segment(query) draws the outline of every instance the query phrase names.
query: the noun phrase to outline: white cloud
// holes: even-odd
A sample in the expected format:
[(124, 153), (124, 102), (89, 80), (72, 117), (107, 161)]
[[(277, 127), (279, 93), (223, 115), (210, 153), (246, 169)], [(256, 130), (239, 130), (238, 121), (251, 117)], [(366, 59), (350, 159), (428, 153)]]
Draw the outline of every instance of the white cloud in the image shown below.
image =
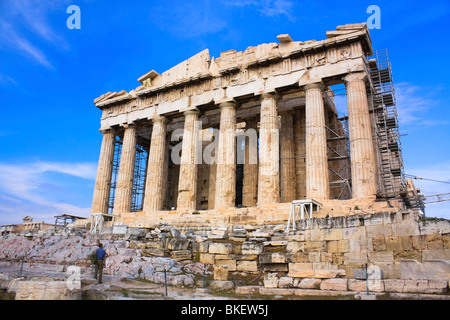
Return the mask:
[(434, 92), (428, 88), (424, 88), (405, 82), (401, 82), (395, 85), (395, 95), (399, 121), (401, 125), (426, 127), (439, 125), (448, 124), (448, 120), (437, 119), (431, 118), (427, 112), (434, 108), (438, 103), (433, 96)]
[[(12, 164), (0, 164), (0, 223), (7, 221), (19, 219), (24, 214), (37, 217), (46, 217), (47, 219), (59, 213), (70, 213), (75, 215), (86, 216), (89, 212), (89, 208), (77, 206), (76, 204), (83, 195), (79, 195), (80, 191), (75, 190), (70, 179), (79, 178), (91, 182), (95, 179), (97, 164), (95, 163), (34, 162), (20, 165)], [(49, 178), (49, 173), (56, 174), (63, 174), (65, 179), (54, 181), (55, 179)]]
[(268, 17), (272, 17), (285, 16), (290, 21), (296, 21), (295, 17), (292, 12), (294, 4), (293, 1), (287, 0), (229, 0), (224, 2), (225, 4), (238, 7), (253, 6), (259, 11), (261, 15)]

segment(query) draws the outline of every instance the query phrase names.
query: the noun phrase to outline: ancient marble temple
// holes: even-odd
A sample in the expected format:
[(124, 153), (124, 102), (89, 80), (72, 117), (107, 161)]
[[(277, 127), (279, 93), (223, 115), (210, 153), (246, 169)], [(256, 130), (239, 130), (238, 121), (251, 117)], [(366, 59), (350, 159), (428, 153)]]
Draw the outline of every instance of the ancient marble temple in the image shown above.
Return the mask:
[[(373, 54), (369, 32), (366, 24), (348, 24), (327, 32), (325, 40), (295, 41), (287, 34), (278, 35), (278, 42), (260, 44), (240, 52), (233, 50), (222, 52), (218, 58), (211, 57), (207, 49), (160, 74), (152, 69), (137, 80), (141, 83), (135, 90), (105, 93), (93, 101), (102, 112), (100, 131), (103, 135), (91, 213), (112, 214), (120, 218), (132, 219), (136, 217), (151, 219), (154, 215), (193, 213), (204, 210), (224, 212), (238, 208), (286, 208), (281, 205), (300, 199), (313, 199), (322, 203), (355, 199), (375, 199), (377, 191), (377, 163), (370, 112), (367, 58)], [(330, 86), (341, 85), (346, 89), (348, 113), (344, 120), (339, 118), (334, 102), (335, 96)]]

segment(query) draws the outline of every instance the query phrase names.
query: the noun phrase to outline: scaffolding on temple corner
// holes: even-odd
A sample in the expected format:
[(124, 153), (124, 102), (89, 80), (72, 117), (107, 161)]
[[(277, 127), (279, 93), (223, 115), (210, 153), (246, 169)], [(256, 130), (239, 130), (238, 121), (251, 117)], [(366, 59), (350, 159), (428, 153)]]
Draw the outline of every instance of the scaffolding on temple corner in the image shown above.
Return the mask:
[(369, 102), (371, 110), (375, 142), (377, 149), (378, 185), (378, 197), (382, 198), (391, 199), (396, 198), (401, 200), (406, 208), (414, 208), (420, 199), (416, 197), (411, 197), (408, 191), (408, 185), (405, 177), (400, 136), (394, 84), (391, 66), (386, 49), (375, 51), (373, 56), (369, 58), (367, 63), (370, 71), (369, 81), (371, 98)]

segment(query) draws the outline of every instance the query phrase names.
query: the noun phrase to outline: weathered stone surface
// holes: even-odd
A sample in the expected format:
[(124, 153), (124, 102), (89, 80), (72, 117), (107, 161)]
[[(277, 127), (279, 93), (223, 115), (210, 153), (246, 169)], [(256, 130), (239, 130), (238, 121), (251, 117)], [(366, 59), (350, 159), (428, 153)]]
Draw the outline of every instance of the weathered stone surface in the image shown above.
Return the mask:
[(214, 280), (218, 280), (223, 281), (228, 280), (228, 268), (227, 268), (223, 266), (214, 266)]
[(209, 244), (209, 253), (218, 254), (231, 254), (233, 248), (231, 243), (225, 243), (213, 242)]
[(221, 290), (228, 291), (233, 290), (234, 288), (234, 282), (232, 281), (216, 280), (214, 280), (210, 282), (210, 287), (212, 290), (216, 290), (223, 291)]
[(258, 270), (258, 266), (256, 261), (247, 261), (243, 260), (245, 261), (237, 261), (236, 270), (238, 271), (257, 272)]
[(67, 281), (19, 281), (15, 290), (16, 294), (15, 299), (18, 300), (81, 300), (81, 290), (77, 289), (71, 290), (68, 287)]
[(343, 279), (336, 278), (334, 279), (325, 279), (321, 282), (320, 287), (321, 290), (343, 291), (347, 290), (348, 279)]
[(170, 256), (174, 259), (178, 261), (188, 260), (192, 259), (192, 252), (189, 250), (173, 250), (175, 251), (171, 251)]
[(294, 282), (294, 286), (295, 286), (302, 289), (319, 289), (322, 281), (321, 279), (311, 278), (305, 278), (298, 280), (296, 285)]
[(242, 254), (251, 255), (256, 254), (258, 255), (262, 253), (264, 249), (264, 245), (262, 244), (253, 243), (249, 242), (244, 242), (242, 245)]

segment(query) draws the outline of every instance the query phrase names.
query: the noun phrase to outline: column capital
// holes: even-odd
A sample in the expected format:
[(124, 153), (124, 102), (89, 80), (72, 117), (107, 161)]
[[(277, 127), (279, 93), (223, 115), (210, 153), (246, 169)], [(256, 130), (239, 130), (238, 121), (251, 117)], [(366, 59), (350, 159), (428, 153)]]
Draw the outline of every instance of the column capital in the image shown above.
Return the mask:
[(111, 128), (100, 128), (99, 131), (103, 134), (114, 133), (115, 130), (114, 129), (110, 127)]
[(367, 76), (366, 72), (354, 72), (346, 74), (343, 78), (342, 78), (345, 84), (346, 83), (354, 81), (362, 81), (366, 82), (367, 80)]
[(167, 119), (165, 116), (158, 116), (154, 118), (152, 118), (152, 122), (153, 124), (158, 123), (165, 123)]
[(304, 86), (304, 90), (305, 92), (312, 89), (318, 89), (322, 91), (323, 91), (327, 88), (326, 87), (322, 81), (318, 82), (307, 84)]
[(230, 101), (225, 101), (221, 102), (218, 104), (220, 108), (230, 107), (235, 108), (236, 106), (236, 102), (233, 100), (228, 100)]
[(200, 111), (199, 113), (199, 110), (195, 109), (191, 110), (188, 110), (183, 112), (184, 117), (185, 116), (190, 115), (199, 115)]
[(281, 97), (278, 93), (274, 92), (265, 92), (261, 93), (261, 99), (272, 99), (279, 100)]
[(122, 127), (126, 129), (129, 128), (136, 128), (136, 124), (133, 122), (129, 123), (126, 123), (120, 124), (120, 127)]

